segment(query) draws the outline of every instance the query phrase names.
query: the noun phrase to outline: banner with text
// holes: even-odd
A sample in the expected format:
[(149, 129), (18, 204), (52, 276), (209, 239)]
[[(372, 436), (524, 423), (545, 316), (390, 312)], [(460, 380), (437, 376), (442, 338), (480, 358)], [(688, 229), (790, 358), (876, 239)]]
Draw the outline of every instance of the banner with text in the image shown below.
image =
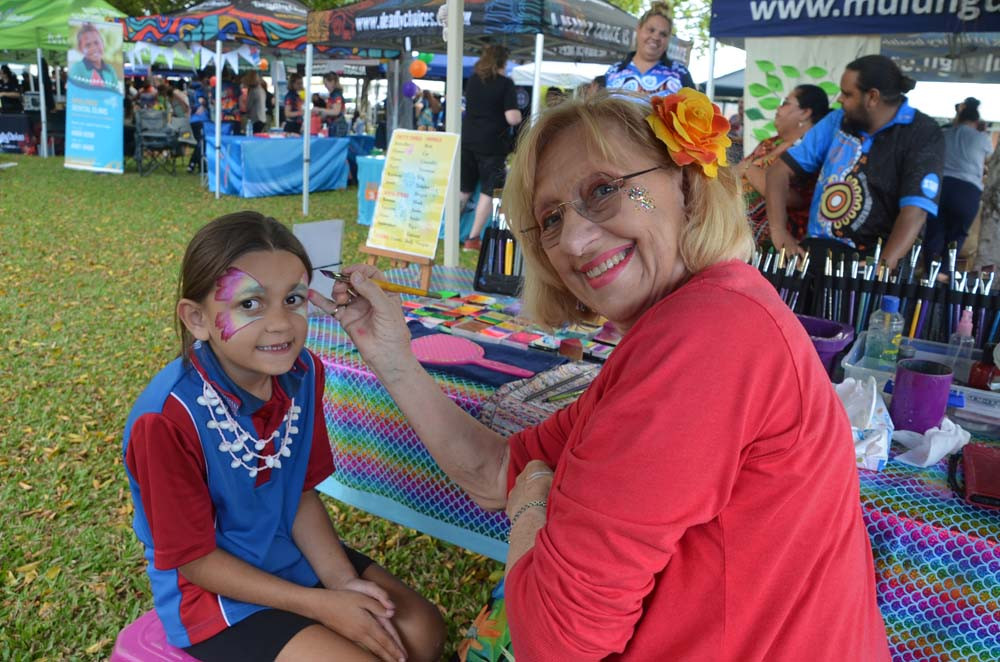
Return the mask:
[(923, 32), (1000, 32), (1000, 0), (713, 0), (709, 34), (717, 38), (746, 37), (918, 33)]
[(117, 173), (123, 173), (123, 79), (122, 28), (118, 23), (91, 22), (85, 19), (70, 19), (71, 48), (68, 52), (68, 67), (65, 160), (64, 164), (67, 168)]
[(452, 167), (459, 143), (459, 135), (454, 133), (413, 131), (400, 129), (393, 132), (386, 158), (372, 223), (367, 240), (367, 246), (434, 259)]

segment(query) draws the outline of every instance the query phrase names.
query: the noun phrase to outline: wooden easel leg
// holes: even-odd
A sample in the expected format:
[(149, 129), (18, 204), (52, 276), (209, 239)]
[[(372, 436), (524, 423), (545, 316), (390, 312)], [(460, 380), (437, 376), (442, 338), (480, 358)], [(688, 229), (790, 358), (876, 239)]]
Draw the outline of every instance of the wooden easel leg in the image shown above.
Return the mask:
[(431, 265), (420, 265), (420, 288), (426, 291), (430, 291), (432, 267)]

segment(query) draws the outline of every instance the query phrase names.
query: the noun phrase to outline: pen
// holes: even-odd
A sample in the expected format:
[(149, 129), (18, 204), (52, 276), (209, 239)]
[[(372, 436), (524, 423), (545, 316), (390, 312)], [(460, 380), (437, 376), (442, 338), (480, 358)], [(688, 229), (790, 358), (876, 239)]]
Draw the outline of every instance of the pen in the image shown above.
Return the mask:
[(581, 394), (586, 391), (586, 387), (584, 387), (556, 394), (545, 399), (544, 402), (549, 403), (553, 403), (558, 402), (579, 396)]
[[(442, 298), (440, 294), (417, 288), (397, 284), (376, 279), (369, 279), (381, 289), (386, 292), (405, 294), (438, 299)], [(350, 284), (350, 275), (339, 273), (326, 270), (319, 270), (323, 275), (336, 281)], [(357, 292), (349, 287), (347, 292), (353, 296), (358, 296)]]

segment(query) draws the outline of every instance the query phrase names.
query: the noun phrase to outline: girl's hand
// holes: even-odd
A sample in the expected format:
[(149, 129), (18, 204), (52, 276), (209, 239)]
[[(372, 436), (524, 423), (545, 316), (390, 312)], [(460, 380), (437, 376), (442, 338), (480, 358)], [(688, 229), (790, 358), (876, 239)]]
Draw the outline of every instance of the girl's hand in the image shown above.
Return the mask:
[(513, 517), (524, 504), (533, 501), (547, 501), (553, 478), (553, 470), (541, 460), (531, 460), (517, 478), (514, 486), (508, 496), (506, 510), (508, 517)]
[(402, 662), (407, 656), (398, 633), (390, 620), (394, 613), (394, 608), (385, 591), (373, 583), (358, 579), (351, 579), (338, 589), (316, 589), (316, 597), (306, 615), (351, 641), (363, 647), (384, 662)]
[[(312, 303), (334, 317), (346, 331), (366, 362), (380, 377), (413, 358), (410, 349), (410, 333), (406, 325), (398, 295), (388, 295), (369, 279), (383, 276), (373, 265), (353, 265), (344, 269), (344, 273), (351, 275), (351, 284), (338, 282), (334, 285), (332, 301), (310, 289), (309, 298)], [(348, 293), (348, 286), (360, 295), (353, 299)]]

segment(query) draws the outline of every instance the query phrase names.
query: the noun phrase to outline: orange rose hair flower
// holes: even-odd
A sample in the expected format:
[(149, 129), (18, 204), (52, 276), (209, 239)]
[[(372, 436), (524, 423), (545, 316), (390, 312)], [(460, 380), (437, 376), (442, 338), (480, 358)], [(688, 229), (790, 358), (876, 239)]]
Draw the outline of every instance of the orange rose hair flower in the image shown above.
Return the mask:
[(719, 107), (711, 102), (706, 95), (694, 89), (683, 88), (676, 93), (665, 96), (652, 98), (653, 113), (645, 118), (655, 134), (667, 147), (672, 160), (681, 167), (696, 162), (708, 177), (716, 178), (718, 165), (727, 166), (726, 150), (731, 144), (728, 134), (730, 127), (729, 121), (722, 115)]

